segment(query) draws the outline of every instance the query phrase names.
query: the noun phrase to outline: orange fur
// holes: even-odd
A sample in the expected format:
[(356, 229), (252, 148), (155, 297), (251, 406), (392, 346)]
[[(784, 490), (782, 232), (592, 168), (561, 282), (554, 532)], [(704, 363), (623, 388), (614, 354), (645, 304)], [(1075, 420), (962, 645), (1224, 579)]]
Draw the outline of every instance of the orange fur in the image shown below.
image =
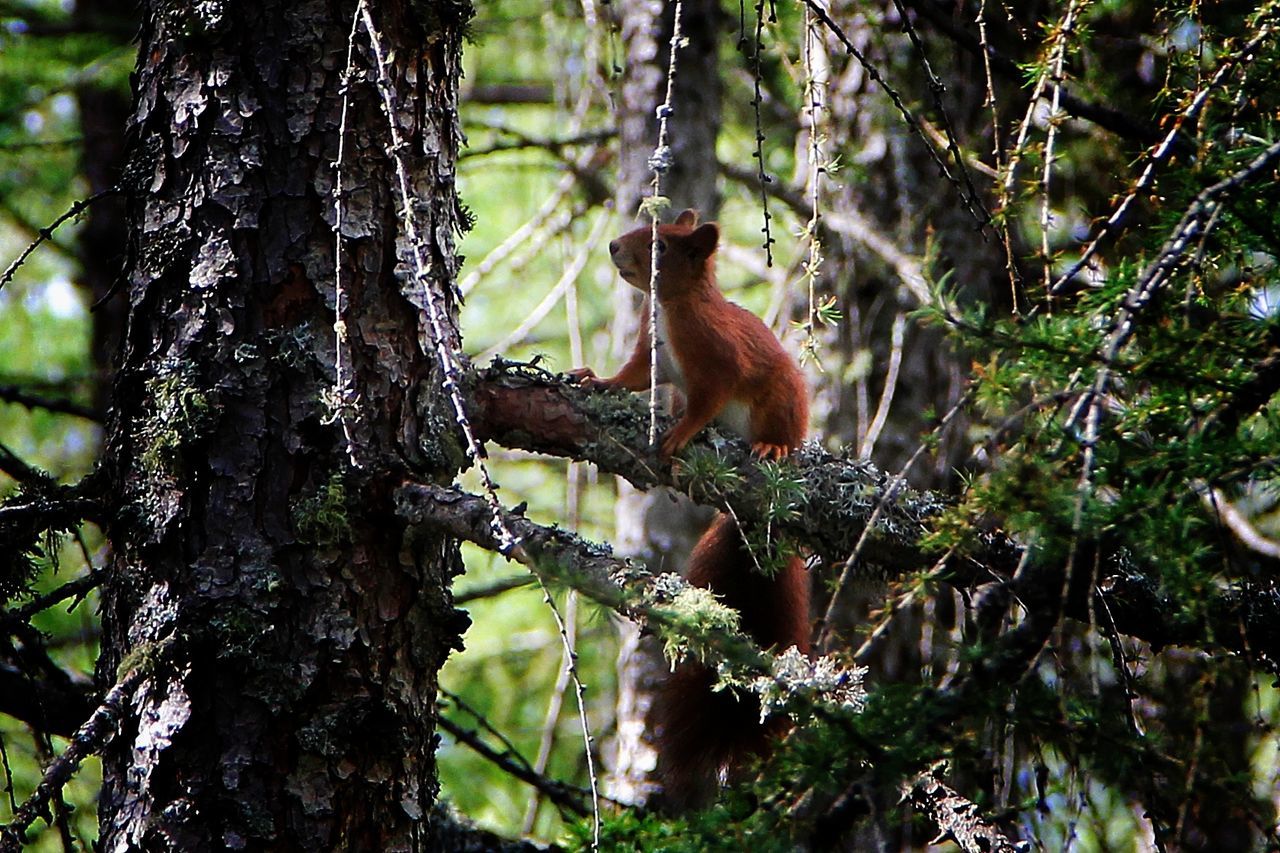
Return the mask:
[[(758, 457), (780, 459), (803, 443), (808, 421), (808, 399), (803, 379), (793, 360), (761, 319), (725, 299), (716, 286), (714, 260), (719, 231), (713, 222), (699, 226), (695, 211), (684, 211), (673, 224), (658, 228), (659, 380), (676, 383), (687, 400), (682, 418), (661, 438), (660, 455), (669, 459), (713, 419), (744, 436)], [(756, 702), (711, 691), (712, 674), (700, 664), (679, 666), (659, 693), (654, 716), (658, 728), (659, 764), (666, 804), (677, 809), (704, 805), (714, 793), (719, 772), (732, 773), (745, 756), (766, 752), (769, 741), (786, 723), (777, 719), (761, 727)], [(732, 519), (721, 514), (695, 547), (687, 574), (690, 583), (710, 589), (741, 613), (743, 627), (760, 646), (780, 651), (790, 646), (809, 651), (808, 582), (802, 560), (793, 557), (772, 579), (758, 572)], [(652, 230), (643, 226), (611, 242), (610, 254), (623, 279), (646, 293), (650, 283)], [(592, 387), (646, 390), (650, 385), (648, 315), (646, 303), (641, 333), (631, 357), (615, 376), (600, 380), (586, 367), (572, 373)]]

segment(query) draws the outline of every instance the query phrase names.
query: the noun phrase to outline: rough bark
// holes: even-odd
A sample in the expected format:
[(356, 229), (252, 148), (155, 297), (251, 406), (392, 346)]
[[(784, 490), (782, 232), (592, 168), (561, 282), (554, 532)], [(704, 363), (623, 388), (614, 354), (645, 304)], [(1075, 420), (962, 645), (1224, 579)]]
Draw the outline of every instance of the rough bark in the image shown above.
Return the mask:
[[(453, 171), (459, 136), (455, 106), (464, 4), (441, 4), (427, 17), (398, 3), (373, 4), (401, 106), (393, 117), (410, 143), (419, 219), (433, 267), (428, 281), (404, 280), (386, 120), (367, 74), (351, 80), (344, 178), (346, 211), (341, 276), (351, 296), (348, 323), (359, 408), (354, 430), (367, 467), (351, 472), (342, 431), (324, 402), (334, 376), (334, 184), (347, 45), (355, 4), (275, 0), (238, 5), (145, 2), (129, 154), (127, 322), (103, 472), (114, 504), (110, 529), (114, 555), (103, 597), (102, 687), (127, 671), (143, 671), (120, 735), (104, 753), (101, 849), (410, 850), (431, 847), (430, 816), (437, 792), (434, 719), (437, 670), (466, 623), (450, 604), (449, 578), (460, 569), (456, 542), (442, 534), (406, 536), (391, 507), (391, 491), (406, 472), (433, 479), (452, 477), (460, 457), (420, 309), (427, 287), (446, 297), (454, 274), (453, 237), (460, 223)], [(357, 66), (371, 68), (367, 37), (357, 36)]]

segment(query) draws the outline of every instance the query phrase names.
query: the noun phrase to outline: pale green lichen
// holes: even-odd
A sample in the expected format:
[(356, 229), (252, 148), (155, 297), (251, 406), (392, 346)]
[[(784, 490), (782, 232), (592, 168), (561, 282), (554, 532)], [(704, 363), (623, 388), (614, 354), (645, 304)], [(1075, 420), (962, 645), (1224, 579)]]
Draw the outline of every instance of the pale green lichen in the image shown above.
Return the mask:
[(292, 508), (292, 517), (295, 530), (300, 540), (326, 547), (342, 544), (350, 540), (350, 523), (347, 490), (342, 472), (334, 472), (318, 489), (298, 500)]
[(737, 633), (740, 629), (740, 614), (734, 609), (722, 603), (710, 590), (686, 585), (664, 607), (670, 614), (674, 623), (679, 626), (679, 632), (672, 628), (664, 628), (659, 631), (664, 645), (664, 653), (673, 664), (679, 663), (690, 655), (703, 658), (709, 650), (711, 642), (727, 633)]
[(139, 463), (150, 479), (176, 478), (181, 472), (182, 449), (207, 434), (215, 420), (216, 409), (208, 394), (198, 387), (194, 370), (169, 364), (164, 366), (158, 374), (146, 382), (147, 415), (137, 433), (140, 448)]
[(865, 708), (867, 693), (863, 682), (867, 669), (856, 665), (847, 668), (840, 666), (831, 655), (810, 659), (793, 646), (773, 658), (770, 675), (757, 676), (749, 684), (750, 690), (759, 696), (761, 720), (802, 698), (809, 703), (843, 708), (854, 713), (859, 713)]

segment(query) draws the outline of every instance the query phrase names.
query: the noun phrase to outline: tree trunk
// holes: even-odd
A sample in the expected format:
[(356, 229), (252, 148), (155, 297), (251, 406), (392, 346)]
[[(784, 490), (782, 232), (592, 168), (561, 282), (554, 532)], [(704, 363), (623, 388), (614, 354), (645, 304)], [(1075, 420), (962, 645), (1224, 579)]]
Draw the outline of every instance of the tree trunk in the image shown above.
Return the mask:
[(102, 476), (117, 503), (110, 531), (115, 556), (103, 594), (102, 686), (131, 670), (144, 673), (118, 737), (104, 752), (101, 849), (423, 850), (432, 844), (428, 817), (437, 794), (434, 705), (439, 667), (467, 622), (451, 605), (448, 581), (461, 568), (456, 542), (446, 537), (406, 537), (388, 496), (405, 475), (449, 480), (461, 461), (421, 307), (429, 287), (453, 319), (454, 236), (461, 223), (453, 172), (459, 136), (455, 104), (465, 3), (439, 4), (428, 17), (398, 3), (372, 4), (398, 103), (394, 118), (405, 138), (420, 205), (414, 210), (433, 269), (428, 280), (414, 280), (403, 266), (387, 121), (380, 109), (367, 33), (358, 30), (352, 80), (342, 181), (345, 206), (340, 278), (351, 300), (346, 316), (358, 404), (351, 431), (364, 469), (351, 471), (343, 431), (333, 418), (335, 242), (333, 197), (347, 49), (355, 4), (273, 1), (235, 5), (147, 0), (144, 7), (128, 169), (128, 315)]

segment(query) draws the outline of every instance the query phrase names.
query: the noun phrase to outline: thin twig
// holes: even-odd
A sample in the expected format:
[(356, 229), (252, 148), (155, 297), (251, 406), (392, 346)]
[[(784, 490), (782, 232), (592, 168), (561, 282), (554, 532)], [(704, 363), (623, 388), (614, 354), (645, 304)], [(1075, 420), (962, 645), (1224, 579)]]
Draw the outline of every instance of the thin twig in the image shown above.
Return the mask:
[(5, 777), (5, 791), (9, 804), (11, 814), (17, 812), (18, 806), (15, 795), (14, 781), (8, 752), (7, 743), (3, 732), (0, 732), (0, 763), (2, 763)]
[[(554, 744), (564, 700), (564, 696), (569, 684), (569, 659), (566, 651), (560, 671), (549, 698), (543, 726), (540, 735), (538, 751), (531, 769), (539, 775), (545, 774)], [(570, 648), (576, 648), (577, 635), (576, 626), (578, 597), (576, 592), (570, 591), (566, 600), (565, 616), (569, 632)], [(541, 791), (539, 789), (530, 800), (524, 816), (521, 834), (526, 835), (531, 832), (537, 817)]]
[(498, 579), (488, 584), (477, 586), (454, 594), (452, 602), (456, 605), (460, 605), (497, 596), (513, 590), (531, 585), (535, 580), (527, 573)]
[(456, 739), (510, 775), (534, 787), (559, 807), (576, 815), (586, 815), (590, 810), (572, 788), (564, 783), (534, 773), (523, 759), (516, 760), (491, 748), (472, 731), (467, 730), (443, 715), (437, 717), (438, 725)]
[(654, 446), (657, 442), (658, 389), (659, 305), (657, 296), (659, 207), (662, 196), (662, 179), (672, 166), (672, 152), (668, 142), (668, 121), (674, 110), (674, 92), (678, 53), (684, 42), (681, 28), (683, 12), (683, 0), (675, 0), (672, 35), (669, 44), (669, 58), (664, 102), (657, 108), (658, 126), (657, 144), (647, 163), (652, 173), (649, 213), (651, 218), (650, 279), (648, 286), (648, 327), (650, 348), (649, 427), (649, 443)]
[(926, 74), (930, 91), (937, 111), (942, 122), (942, 131), (945, 136), (947, 149), (952, 157), (971, 199), (975, 201), (984, 215), (989, 221), (990, 215), (983, 204), (966, 165), (966, 160), (957, 141), (954, 127), (942, 97), (946, 89), (945, 85), (937, 78), (929, 62), (925, 47), (912, 23), (902, 0), (894, 0), (903, 28), (920, 57), (922, 67)]
[(104, 570), (91, 568), (90, 572), (30, 601), (26, 604), (8, 613), (8, 617), (22, 621), (27, 621), (33, 616), (69, 598), (82, 599), (87, 593), (101, 585), (108, 573)]
[(1060, 107), (1063, 76), (1069, 38), (1073, 31), (1076, 15), (1080, 11), (1075, 0), (1071, 0), (1057, 34), (1051, 58), (1052, 95), (1043, 157), (1041, 187), (1042, 199), (1040, 220), (1041, 248), (1046, 299), (1051, 296), (1053, 263), (1049, 245), (1049, 228), (1051, 220), (1050, 187)]
[(118, 187), (113, 186), (92, 195), (85, 199), (79, 200), (72, 204), (69, 209), (47, 226), (38, 229), (37, 238), (25, 247), (18, 257), (12, 262), (0, 276), (0, 290), (6, 285), (30, 256), (45, 242), (51, 239), (55, 231), (67, 221), (78, 216), (96, 201), (120, 192)]
[(17, 385), (0, 385), (0, 401), (17, 404), (30, 409), (40, 408), (54, 413), (70, 415), (95, 422), (102, 422), (102, 415), (91, 407), (66, 398), (55, 398), (33, 393), (26, 389)]
[(1263, 24), (1254, 38), (1239, 51), (1224, 58), (1208, 83), (1196, 92), (1184, 109), (1169, 122), (1169, 130), (1149, 154), (1143, 171), (1123, 199), (1111, 213), (1077, 260), (1057, 278), (1051, 289), (1051, 295), (1057, 295), (1086, 267), (1100, 248), (1103, 240), (1114, 234), (1124, 222), (1132, 204), (1153, 185), (1157, 171), (1165, 165), (1179, 148), (1177, 144), (1185, 127), (1194, 123), (1208, 100), (1209, 95), (1221, 85), (1230, 73), (1241, 63), (1250, 61), (1258, 49), (1271, 34), (1271, 24)]
[[(992, 132), (992, 153), (996, 172), (997, 177), (1005, 167), (998, 108), (994, 87), (991, 58), (986, 27), (986, 0), (981, 0), (976, 19), (983, 62), (986, 88), (986, 101), (984, 105), (990, 109)], [(1001, 217), (996, 225), (1005, 256), (1006, 271), (1009, 278), (1012, 313), (1016, 316), (1018, 312), (1020, 279), (1012, 245), (1009, 225), (1005, 217)], [(1000, 202), (1002, 207), (1007, 206), (1007, 197), (1003, 192)]]
[[(920, 442), (913, 453), (886, 487), (869, 517), (851, 553), (842, 563), (840, 575), (832, 591), (828, 606), (816, 627), (817, 642), (816, 647), (821, 650), (827, 647), (834, 615), (841, 592), (847, 585), (878, 520), (906, 483), (906, 477), (915, 464), (924, 454), (930, 445), (926, 442)], [(973, 397), (975, 390), (970, 388), (951, 408), (935, 427), (935, 432), (940, 432), (957, 416)]]
[(763, 145), (765, 138), (762, 127), (761, 112), (762, 99), (761, 84), (761, 62), (763, 47), (764, 0), (757, 0), (755, 7), (756, 21), (754, 35), (753, 66), (753, 76), (754, 94), (752, 102), (755, 122), (755, 145), (754, 156), (757, 162), (757, 175), (760, 185), (760, 196), (763, 218), (762, 232), (764, 236), (763, 247), (766, 253), (766, 267), (772, 267), (772, 245), (774, 241), (771, 235), (771, 215), (768, 205), (768, 195), (764, 189), (773, 179), (766, 173)]
[[(1136, 329), (1135, 321), (1152, 299), (1182, 265), (1187, 251), (1207, 235), (1210, 223), (1217, 221), (1216, 210), (1226, 202), (1231, 191), (1274, 169), (1280, 158), (1280, 142), (1274, 142), (1245, 167), (1199, 193), (1187, 210), (1153, 262), (1149, 264), (1138, 281), (1127, 293), (1109, 327), (1109, 333), (1099, 356), (1102, 363), (1092, 389), (1081, 396), (1066, 422), (1066, 428), (1071, 430), (1085, 411), (1089, 410), (1089, 419), (1096, 421), (1111, 378), (1111, 366)], [(1085, 435), (1087, 453), (1090, 435)]]

